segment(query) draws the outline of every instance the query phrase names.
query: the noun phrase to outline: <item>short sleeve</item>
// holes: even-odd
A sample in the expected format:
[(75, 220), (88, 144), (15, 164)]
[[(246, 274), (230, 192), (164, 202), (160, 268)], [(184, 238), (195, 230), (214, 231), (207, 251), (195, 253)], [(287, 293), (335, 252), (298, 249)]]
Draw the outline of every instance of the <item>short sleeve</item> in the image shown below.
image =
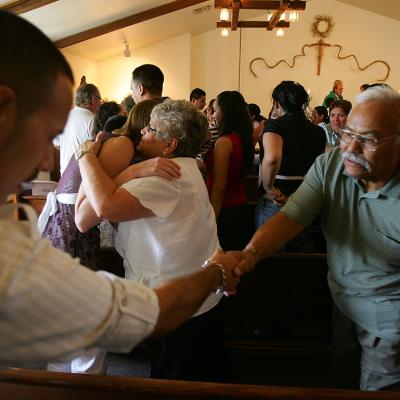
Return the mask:
[(289, 218), (297, 223), (305, 226), (309, 225), (320, 212), (322, 208), (323, 197), (324, 165), (325, 156), (323, 155), (318, 157), (308, 172), (303, 182), (297, 190), (291, 196), (281, 211), (283, 213)]
[(181, 194), (181, 189), (179, 181), (170, 181), (160, 177), (154, 176), (142, 178), (134, 179), (121, 186), (138, 199), (143, 206), (149, 209), (157, 216), (162, 218), (166, 218), (174, 211), (178, 204)]
[(281, 135), (282, 128), (281, 127), (278, 120), (276, 119), (267, 119), (264, 125), (264, 133), (267, 132), (272, 132)]

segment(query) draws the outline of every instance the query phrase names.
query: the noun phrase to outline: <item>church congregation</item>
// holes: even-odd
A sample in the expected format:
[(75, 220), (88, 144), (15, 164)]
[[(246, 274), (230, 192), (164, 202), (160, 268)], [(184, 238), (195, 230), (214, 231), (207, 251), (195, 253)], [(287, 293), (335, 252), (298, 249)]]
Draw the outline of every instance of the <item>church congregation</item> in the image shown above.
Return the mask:
[[(82, 374), (108, 375), (107, 362), (114, 353), (128, 353), (138, 346), (148, 353), (150, 378), (207, 382), (240, 383), (228, 348), (226, 312), (260, 268), (268, 269), (269, 258), (324, 257), (327, 265), (327, 291), (332, 310), (331, 331), (328, 338), (332, 360), (332, 387), (365, 391), (400, 391), (400, 92), (385, 83), (361, 84), (358, 95), (346, 97), (346, 80), (331, 78), (332, 86), (321, 88), (320, 104), (314, 102), (309, 90), (300, 82), (283, 78), (276, 84), (260, 89), (273, 107), (265, 114), (246, 91), (223, 88), (217, 94), (208, 88), (194, 87), (183, 100), (166, 93), (169, 73), (150, 61), (131, 68), (124, 98), (102, 98), (103, 90), (86, 75), (79, 84), (65, 56), (43, 32), (21, 17), (0, 9), (0, 33), (9, 39), (0, 42), (0, 191), (1, 197), (0, 218), (0, 364), (12, 366), (27, 362), (42, 363), (48, 371)], [(48, 193), (38, 214), (26, 203), (9, 201), (11, 195), (22, 201), (21, 186), (34, 180), (40, 170), (60, 176), (55, 190)], [(247, 336), (279, 337), (277, 325), (245, 326)], [(105, 247), (122, 266), (118, 277), (104, 262)], [(300, 274), (308, 277), (304, 261), (299, 263)], [(17, 208), (25, 215), (24, 221), (15, 218)], [(105, 245), (106, 234), (113, 238)]]

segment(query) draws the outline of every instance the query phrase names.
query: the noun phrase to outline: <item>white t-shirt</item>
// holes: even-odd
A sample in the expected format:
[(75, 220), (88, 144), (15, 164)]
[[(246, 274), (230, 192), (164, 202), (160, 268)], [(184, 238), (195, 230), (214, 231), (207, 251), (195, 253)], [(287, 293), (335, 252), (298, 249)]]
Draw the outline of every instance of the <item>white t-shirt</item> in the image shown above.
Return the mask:
[[(116, 249), (124, 259), (125, 273), (126, 278), (131, 279), (153, 288), (168, 280), (195, 272), (204, 261), (211, 256), (219, 247), (215, 215), (209, 200), (208, 193), (195, 159), (189, 158), (174, 158), (181, 168), (181, 177), (177, 180), (172, 182), (160, 177), (150, 177), (135, 179), (121, 186), (138, 199), (143, 206), (151, 210), (156, 216), (120, 223), (117, 236)], [(196, 315), (206, 312), (217, 304), (221, 297), (211, 293)]]
[(76, 106), (70, 111), (67, 122), (62, 134), (57, 137), (53, 144), (60, 146), (60, 172), (63, 173), (69, 162), (71, 157), (79, 148), (82, 143), (93, 138), (91, 133), (94, 121), (94, 114), (88, 109)]

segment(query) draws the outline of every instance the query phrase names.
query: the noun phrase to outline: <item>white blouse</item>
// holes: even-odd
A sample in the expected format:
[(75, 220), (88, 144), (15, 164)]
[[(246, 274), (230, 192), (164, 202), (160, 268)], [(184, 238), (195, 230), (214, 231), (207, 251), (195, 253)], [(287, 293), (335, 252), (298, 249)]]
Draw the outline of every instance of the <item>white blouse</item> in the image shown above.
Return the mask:
[[(212, 256), (219, 247), (215, 215), (209, 200), (208, 193), (195, 159), (182, 157), (173, 159), (181, 166), (181, 176), (178, 180), (170, 181), (160, 177), (147, 177), (132, 180), (121, 186), (138, 199), (143, 206), (151, 210), (156, 216), (120, 223), (118, 230), (116, 248), (124, 260), (126, 278), (131, 279), (153, 288), (168, 280), (195, 272), (206, 259)], [(196, 315), (206, 312), (217, 304), (222, 295), (211, 294), (201, 307)]]

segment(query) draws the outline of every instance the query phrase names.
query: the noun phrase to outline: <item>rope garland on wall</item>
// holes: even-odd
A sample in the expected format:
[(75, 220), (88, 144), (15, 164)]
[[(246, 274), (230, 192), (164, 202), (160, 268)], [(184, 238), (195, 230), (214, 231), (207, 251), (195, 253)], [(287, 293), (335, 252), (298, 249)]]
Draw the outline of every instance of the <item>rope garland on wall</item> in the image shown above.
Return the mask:
[[(266, 68), (273, 69), (282, 63), (287, 65), (289, 68), (293, 69), (297, 58), (306, 56), (304, 49), (311, 47), (318, 47), (318, 52), (317, 59), (318, 63), (317, 68), (317, 75), (320, 75), (320, 72), (324, 47), (334, 47), (339, 48), (335, 57), (339, 60), (344, 60), (349, 58), (353, 58), (359, 71), (364, 71), (373, 65), (381, 63), (386, 67), (386, 73), (383, 79), (378, 79), (377, 81), (382, 82), (386, 81), (389, 76), (391, 68), (387, 62), (382, 60), (375, 60), (363, 67), (360, 64), (355, 54), (345, 55), (340, 55), (343, 47), (337, 44), (330, 44), (323, 41), (323, 38), (327, 37), (334, 25), (332, 18), (328, 16), (316, 16), (311, 31), (314, 36), (320, 36), (321, 38), (318, 42), (304, 45), (301, 49), (301, 52), (293, 57), (291, 62), (284, 59), (282, 59), (271, 65), (262, 57), (256, 57), (250, 61), (250, 71), (255, 78), (258, 77), (253, 68), (254, 62), (262, 61)], [(321, 24), (325, 24), (325, 27), (321, 27)]]

